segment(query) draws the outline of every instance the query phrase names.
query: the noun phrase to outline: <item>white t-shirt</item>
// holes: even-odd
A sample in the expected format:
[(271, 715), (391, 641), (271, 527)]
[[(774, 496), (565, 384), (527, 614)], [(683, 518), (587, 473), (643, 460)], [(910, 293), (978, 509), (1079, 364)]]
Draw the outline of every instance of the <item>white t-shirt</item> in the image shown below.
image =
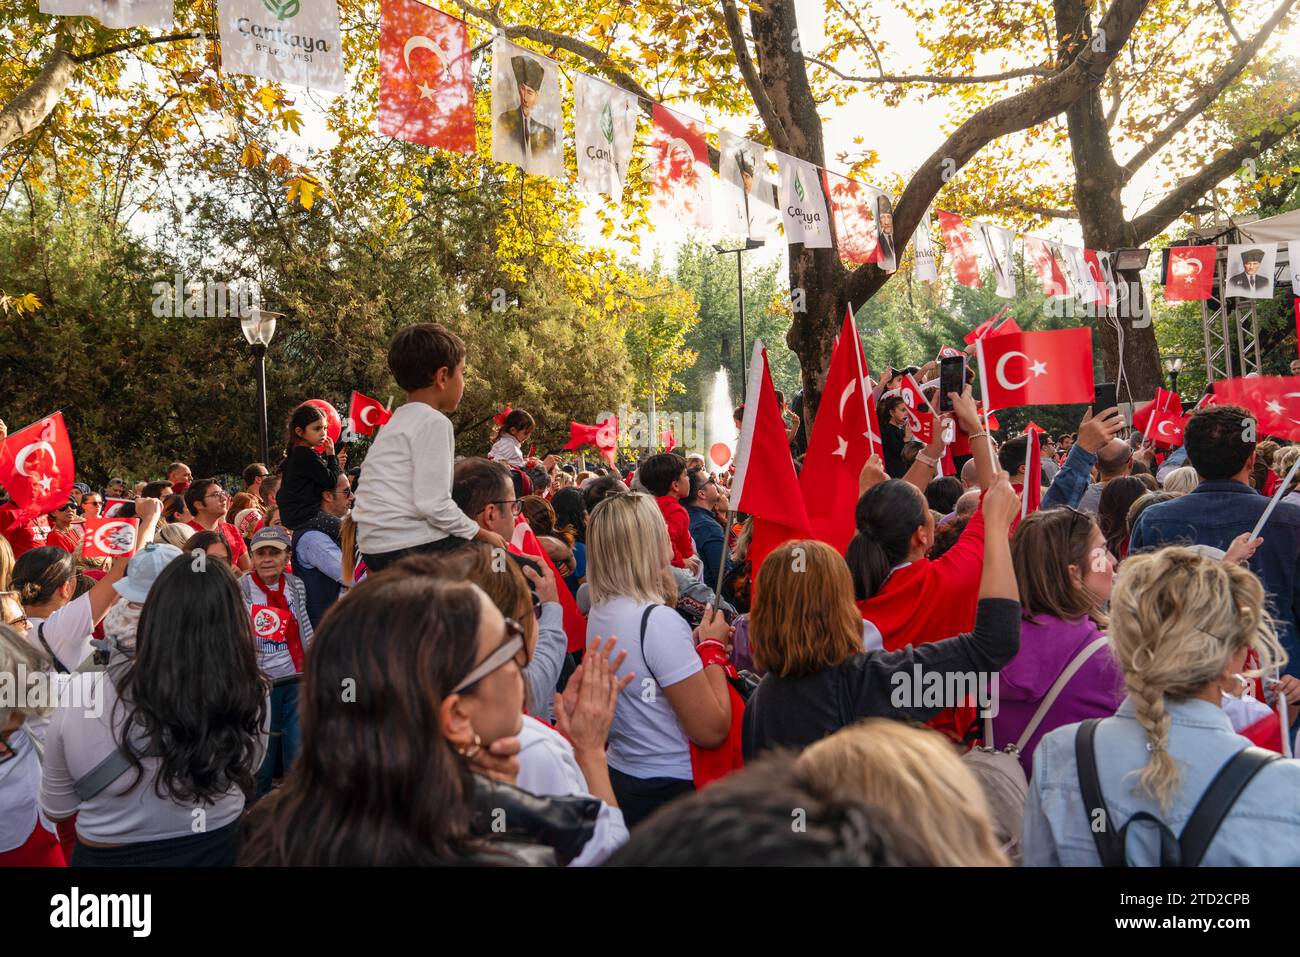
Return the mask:
[(47, 618), (29, 617), (30, 629), (27, 636), (33, 645), (44, 650), (40, 640), (40, 636), (67, 671), (75, 671), (94, 650), (90, 643), (94, 626), (91, 604), (88, 592), (73, 600)]
[(366, 457), (353, 511), (360, 550), (364, 553), (380, 554), (439, 541), (450, 536), (471, 539), (480, 531), (477, 523), (458, 508), (451, 495), (455, 450), (453, 426), (447, 416), (423, 402), (408, 402), (399, 408), (377, 436)]
[[(118, 706), (117, 691), (105, 672), (75, 674), (72, 680), (82, 684), (70, 700), (84, 703), (84, 707), (62, 707), (55, 710), (47, 733), (40, 801), (45, 813), (58, 820), (77, 813), (76, 831), (86, 841), (108, 844), (132, 844), (187, 836), (197, 833), (198, 821), (208, 833), (232, 822), (243, 812), (246, 798), (236, 784), (212, 804), (186, 803), (156, 796), (154, 783), (161, 759), (154, 757), (142, 758), (143, 771), (137, 784), (135, 769), (129, 769), (96, 795), (83, 803), (73, 790), (74, 783), (117, 749), (116, 731), (125, 717), (125, 708)], [(260, 764), (265, 751), (271, 713), (268, 707), (266, 724), (257, 742), (254, 767)], [(192, 813), (202, 807), (202, 816)]]
[(613, 769), (637, 778), (662, 777), (692, 781), (689, 741), (662, 688), (677, 684), (704, 669), (686, 622), (671, 607), (655, 605), (646, 630), (646, 652), (650, 660), (648, 669), (640, 649), (640, 623), (645, 609), (652, 606), (622, 596), (592, 607), (588, 617), (587, 642), (597, 636), (617, 638), (617, 651), (627, 651), (627, 657), (618, 673), (620, 678), (630, 671), (637, 677), (621, 691), (609, 735), (608, 762)]
[(29, 719), (8, 737), (8, 743), (17, 756), (0, 764), (0, 853), (11, 851), (23, 845), (33, 834), (38, 820), (50, 833), (57, 833), (54, 824), (40, 811), (39, 798), (42, 776), (42, 766), (32, 739), (44, 741), (45, 719)]
[(493, 443), (488, 454), (489, 459), (522, 468), (525, 464), (519, 440), (514, 436), (508, 433), (503, 435)]
[[(572, 745), (555, 729), (531, 716), (525, 715), (520, 733), (519, 771), (516, 783), (522, 789), (539, 796), (579, 796), (592, 797), (583, 773), (577, 762)], [(579, 855), (571, 862), (569, 866), (597, 866), (628, 840), (628, 833), (621, 810), (602, 802), (592, 836)]]

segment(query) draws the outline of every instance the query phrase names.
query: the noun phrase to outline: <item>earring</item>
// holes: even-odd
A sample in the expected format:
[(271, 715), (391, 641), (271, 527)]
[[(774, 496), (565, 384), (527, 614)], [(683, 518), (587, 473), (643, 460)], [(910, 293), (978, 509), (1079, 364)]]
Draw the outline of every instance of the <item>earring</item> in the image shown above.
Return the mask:
[(481, 738), (474, 732), (474, 744), (467, 749), (462, 747), (457, 749), (458, 753), (465, 758), (473, 758), (481, 749)]

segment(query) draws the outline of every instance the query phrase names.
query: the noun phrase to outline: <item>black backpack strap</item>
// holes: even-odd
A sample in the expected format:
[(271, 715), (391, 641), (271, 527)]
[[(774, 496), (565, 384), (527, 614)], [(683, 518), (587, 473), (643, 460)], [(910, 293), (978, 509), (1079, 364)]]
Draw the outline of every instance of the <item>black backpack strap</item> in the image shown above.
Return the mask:
[(1195, 807), (1179, 839), (1183, 866), (1195, 867), (1199, 865), (1228, 813), (1250, 782), (1264, 767), (1281, 756), (1276, 753), (1257, 747), (1246, 747), (1233, 756), (1218, 772)]
[(44, 650), (49, 654), (56, 672), (62, 674), (70, 674), (69, 670), (60, 660), (54, 652), (44, 636), (44, 620), (38, 626), (38, 632), (37, 637)]
[(643, 614), (640, 625), (640, 648), (643, 660), (647, 670), (650, 674), (651, 678), (658, 684), (658, 679), (648, 661), (646, 654), (645, 642), (648, 622), (650, 615), (656, 606), (652, 604), (646, 608)]
[[(1087, 719), (1081, 723), (1075, 739), (1075, 751), (1078, 777), (1088, 826), (1093, 836), (1101, 863), (1107, 867), (1126, 867), (1123, 832), (1116, 832), (1103, 797), (1095, 759), (1094, 740), (1099, 719)], [(1099, 810), (1101, 815), (1100, 823), (1095, 817)]]

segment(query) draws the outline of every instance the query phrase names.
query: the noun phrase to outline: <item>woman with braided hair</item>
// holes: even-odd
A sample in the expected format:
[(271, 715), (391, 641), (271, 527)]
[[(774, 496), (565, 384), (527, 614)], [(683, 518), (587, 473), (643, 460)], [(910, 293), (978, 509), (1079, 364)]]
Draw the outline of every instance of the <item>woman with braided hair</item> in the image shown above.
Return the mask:
[[(1265, 593), (1257, 576), (1233, 563), (1212, 560), (1189, 548), (1171, 547), (1130, 557), (1122, 565), (1111, 596), (1109, 636), (1128, 694), (1114, 717), (1065, 726), (1045, 735), (1037, 750), (1025, 819), (1025, 864), (1083, 866), (1107, 862), (1132, 864), (1293, 865), (1300, 863), (1300, 813), (1294, 797), (1300, 787), (1300, 762), (1252, 751), (1221, 708), (1221, 687), (1236, 683), (1236, 675), (1269, 673), (1287, 660), (1265, 608)], [(1234, 794), (1215, 789), (1198, 816), (1195, 811), (1218, 777), (1221, 783), (1240, 769), (1246, 785)], [(1247, 655), (1254, 651), (1260, 669), (1246, 671)], [(1219, 778), (1231, 761), (1234, 769)]]

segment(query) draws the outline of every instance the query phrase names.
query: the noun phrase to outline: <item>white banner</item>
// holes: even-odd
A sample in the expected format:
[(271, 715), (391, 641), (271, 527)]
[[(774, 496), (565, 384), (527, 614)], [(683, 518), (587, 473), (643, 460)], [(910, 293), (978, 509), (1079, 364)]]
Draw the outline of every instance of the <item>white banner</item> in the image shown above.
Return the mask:
[(718, 218), (715, 223), (722, 235), (766, 240), (775, 230), (779, 215), (776, 205), (776, 179), (768, 162), (766, 147), (723, 130), (719, 130), (719, 179), (715, 204)]
[(638, 116), (638, 98), (633, 94), (579, 71), (575, 76), (575, 128), (577, 152), (577, 187), (583, 191), (621, 198), (628, 171)]
[(253, 75), (276, 81), (332, 92), (342, 92), (345, 86), (337, 0), (219, 0), (219, 14), (222, 66), (226, 71)]
[(145, 27), (169, 30), (173, 25), (173, 0), (40, 0), (39, 7), (40, 12), (58, 16), (90, 16), (98, 20), (106, 27), (113, 29), (123, 29), (131, 27)]
[(821, 184), (820, 169), (813, 164), (775, 150), (780, 173), (779, 201), (788, 244), (801, 243), (807, 248), (830, 248), (832, 244), (830, 218)]
[(497, 162), (509, 163), (519, 166), (526, 172), (558, 179), (564, 178), (563, 129), (561, 96), (558, 80), (559, 66), (553, 61), (498, 37), (492, 45), (492, 159)]
[(1300, 297), (1300, 240), (1290, 240), (1288, 243), (1288, 257), (1294, 296)]
[(1084, 304), (1095, 302), (1098, 297), (1095, 283), (1084, 256), (1084, 251), (1082, 247), (1069, 246), (1062, 246), (1069, 271), (1069, 276), (1077, 297)]
[(921, 280), (933, 281), (938, 279), (937, 266), (930, 227), (930, 215), (928, 210), (917, 225), (913, 236), (914, 262), (914, 274), (916, 279)]
[(1016, 294), (1013, 251), (1014, 232), (992, 224), (973, 222), (979, 241), (979, 247), (996, 280), (996, 294), (1003, 298), (1014, 298)]

